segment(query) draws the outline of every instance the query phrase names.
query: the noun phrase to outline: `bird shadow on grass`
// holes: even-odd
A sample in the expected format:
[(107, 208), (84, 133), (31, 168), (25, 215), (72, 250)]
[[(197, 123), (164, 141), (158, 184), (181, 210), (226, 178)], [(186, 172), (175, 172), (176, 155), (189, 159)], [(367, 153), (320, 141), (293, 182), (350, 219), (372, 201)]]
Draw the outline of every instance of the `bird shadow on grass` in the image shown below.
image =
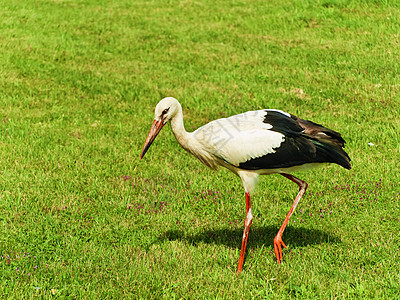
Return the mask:
[[(163, 233), (159, 238), (160, 242), (167, 240), (171, 241), (176, 240), (185, 242), (195, 246), (201, 243), (207, 243), (222, 244), (232, 248), (241, 248), (243, 230), (238, 228), (236, 229), (226, 229), (208, 229), (194, 234), (190, 234), (181, 230), (170, 230)], [(299, 228), (287, 227), (283, 235), (283, 239), (286, 245), (295, 248), (300, 247), (304, 247), (308, 245), (330, 243), (339, 243), (342, 241), (337, 236), (315, 229)], [(267, 226), (265, 227), (259, 227), (251, 228), (247, 244), (247, 248), (258, 248), (264, 245), (273, 245), (273, 240), (279, 229), (278, 227), (272, 226)]]

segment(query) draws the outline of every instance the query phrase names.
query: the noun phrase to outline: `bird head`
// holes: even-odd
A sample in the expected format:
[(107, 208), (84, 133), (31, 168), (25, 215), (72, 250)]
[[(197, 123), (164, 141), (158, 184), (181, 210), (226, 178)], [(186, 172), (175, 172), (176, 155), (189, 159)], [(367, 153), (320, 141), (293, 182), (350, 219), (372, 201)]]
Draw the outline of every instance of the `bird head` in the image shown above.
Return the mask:
[(169, 97), (162, 99), (157, 105), (155, 109), (155, 116), (154, 120), (161, 121), (164, 125), (171, 119), (175, 116), (179, 109), (180, 105), (178, 101), (175, 98)]
[(165, 124), (175, 116), (179, 110), (180, 106), (179, 102), (174, 98), (168, 97), (161, 100), (157, 105), (155, 109), (155, 115), (153, 123), (146, 140), (141, 153), (140, 158), (142, 159), (149, 148)]

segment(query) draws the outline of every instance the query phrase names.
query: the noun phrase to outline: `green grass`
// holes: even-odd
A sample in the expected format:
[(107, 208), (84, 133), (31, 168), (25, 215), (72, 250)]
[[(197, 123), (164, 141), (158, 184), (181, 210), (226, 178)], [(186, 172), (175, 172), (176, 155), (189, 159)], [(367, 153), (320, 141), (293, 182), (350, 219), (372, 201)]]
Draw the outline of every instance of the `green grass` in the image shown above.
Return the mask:
[[(400, 187), (399, 182), (400, 74), (400, 6), (398, 1), (305, 0), (231, 1), (126, 1), (44, 1), (2, 1), (0, 15), (0, 249), (0, 294), (2, 298), (28, 299), (36, 297), (68, 299), (159, 298), (210, 299), (365, 298), (392, 299), (400, 297)], [(225, 170), (212, 172), (178, 146), (168, 127), (164, 130), (141, 162), (139, 155), (153, 118), (153, 110), (158, 101), (165, 96), (175, 96), (183, 105), (186, 128), (190, 131), (214, 119), (260, 108), (278, 108), (342, 132), (353, 164), (351, 171), (332, 166), (296, 175), (310, 183), (309, 189), (292, 218), (283, 238), (288, 247), (283, 253), (283, 264), (277, 265), (273, 252), (272, 241), (297, 192), (297, 186), (280, 176), (264, 176), (253, 198), (254, 216), (243, 273), (236, 277), (245, 210), (244, 195), (239, 179)]]

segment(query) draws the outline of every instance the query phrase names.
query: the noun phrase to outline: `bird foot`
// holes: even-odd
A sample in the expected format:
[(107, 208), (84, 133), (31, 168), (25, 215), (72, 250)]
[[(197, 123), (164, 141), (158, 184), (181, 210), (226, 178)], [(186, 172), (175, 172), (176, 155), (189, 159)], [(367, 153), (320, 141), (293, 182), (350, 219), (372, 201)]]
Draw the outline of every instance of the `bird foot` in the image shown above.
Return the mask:
[(287, 247), (284, 243), (281, 236), (278, 233), (277, 235), (274, 239), (274, 250), (277, 260), (278, 264), (280, 264), (282, 260), (282, 250), (281, 246), (285, 247), (283, 248), (287, 248)]

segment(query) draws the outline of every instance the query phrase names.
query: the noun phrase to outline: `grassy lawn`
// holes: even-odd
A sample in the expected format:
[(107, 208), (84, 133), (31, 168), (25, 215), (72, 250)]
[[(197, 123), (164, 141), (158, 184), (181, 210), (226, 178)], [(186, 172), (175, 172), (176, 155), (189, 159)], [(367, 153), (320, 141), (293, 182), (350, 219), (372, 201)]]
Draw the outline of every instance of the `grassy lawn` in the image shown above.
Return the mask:
[[(323, 0), (181, 1), (10, 0), (1, 2), (0, 24), (0, 298), (125, 299), (210, 299), (365, 298), (392, 299), (400, 297), (400, 177), (398, 164), (400, 156), (400, 2), (393, 0)], [(283, 251), (283, 264), (276, 263), (272, 242), (298, 190), (295, 184), (278, 175), (263, 177), (252, 199), (254, 215), (243, 273), (236, 276), (245, 212), (244, 192), (239, 179), (225, 169), (215, 173), (180, 148), (168, 127), (164, 129), (142, 161), (138, 158), (153, 118), (154, 107), (160, 99), (172, 95), (182, 103), (186, 129), (190, 131), (214, 119), (262, 108), (281, 109), (339, 131), (347, 141), (346, 150), (352, 159), (353, 169), (348, 171), (335, 165), (295, 175), (309, 182), (309, 187), (282, 237), (288, 248)]]

